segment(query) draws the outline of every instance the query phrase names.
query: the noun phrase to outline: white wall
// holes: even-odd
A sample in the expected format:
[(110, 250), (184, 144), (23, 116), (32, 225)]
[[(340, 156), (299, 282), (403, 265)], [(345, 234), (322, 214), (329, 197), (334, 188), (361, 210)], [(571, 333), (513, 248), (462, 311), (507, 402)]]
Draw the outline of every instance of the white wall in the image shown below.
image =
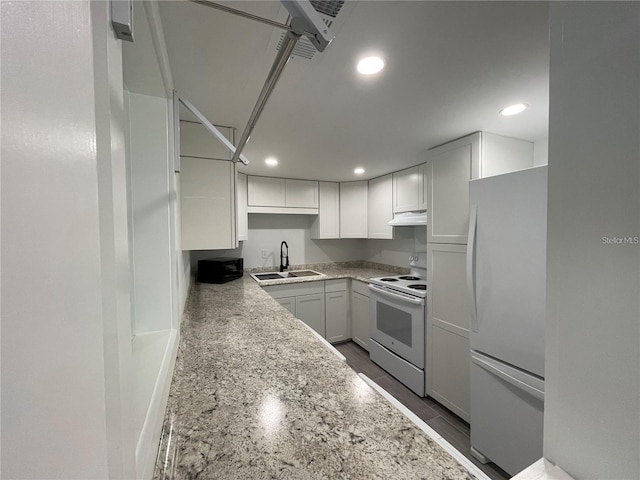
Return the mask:
[(541, 139), (534, 142), (534, 160), (533, 162), (534, 166), (540, 166), (548, 164), (548, 148), (549, 142), (548, 138)]
[(1, 2), (2, 41), (2, 260), (1, 264), (2, 352), (1, 478), (131, 478), (134, 474), (132, 439), (126, 435), (129, 412), (119, 387), (127, 382), (127, 366), (131, 359), (128, 296), (129, 289), (122, 114), (121, 51), (108, 26), (108, 2)]
[(395, 238), (392, 240), (367, 240), (366, 249), (366, 255), (365, 259), (372, 262), (403, 267), (408, 267), (410, 253), (419, 252), (426, 252), (426, 227), (395, 227)]
[[(282, 241), (286, 241), (289, 247), (289, 264), (323, 263), (360, 259), (362, 248), (362, 240), (310, 240), (310, 228), (313, 217), (308, 215), (260, 214), (249, 214), (249, 239), (241, 244), (240, 248), (233, 250), (203, 251), (193, 252), (191, 260), (195, 268), (198, 259), (222, 256), (240, 256), (244, 258), (245, 268), (274, 266), (280, 266), (280, 245)], [(268, 250), (268, 258), (262, 259), (262, 249)]]
[[(408, 227), (396, 228), (396, 238), (391, 240), (342, 239), (324, 240), (314, 240), (310, 238), (310, 227), (313, 220), (313, 216), (301, 215), (249, 214), (249, 240), (241, 243), (240, 247), (234, 250), (196, 251), (192, 252), (191, 261), (195, 270), (198, 259), (226, 256), (239, 256), (244, 258), (245, 268), (264, 267), (278, 267), (280, 263), (279, 251), (281, 242), (286, 241), (289, 247), (290, 265), (301, 264), (324, 263), (358, 260), (364, 260), (398, 266), (407, 267), (409, 254), (416, 251), (426, 251), (426, 229), (418, 227)], [(262, 259), (262, 249), (268, 250), (268, 258)]]
[[(550, 6), (551, 33), (547, 291), (546, 360), (544, 455), (577, 479), (638, 479), (640, 472), (640, 278), (640, 246), (636, 241), (640, 235), (640, 4), (635, 2), (552, 2)], [(603, 237), (631, 237), (631, 243), (605, 244)]]

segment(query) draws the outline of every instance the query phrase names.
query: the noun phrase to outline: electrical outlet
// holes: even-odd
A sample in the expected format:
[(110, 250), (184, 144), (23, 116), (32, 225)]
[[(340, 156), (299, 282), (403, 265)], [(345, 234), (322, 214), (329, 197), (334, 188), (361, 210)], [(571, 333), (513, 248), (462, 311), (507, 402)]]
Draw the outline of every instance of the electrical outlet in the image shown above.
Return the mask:
[(261, 252), (262, 259), (267, 259), (269, 255), (269, 253), (267, 249), (262, 249)]

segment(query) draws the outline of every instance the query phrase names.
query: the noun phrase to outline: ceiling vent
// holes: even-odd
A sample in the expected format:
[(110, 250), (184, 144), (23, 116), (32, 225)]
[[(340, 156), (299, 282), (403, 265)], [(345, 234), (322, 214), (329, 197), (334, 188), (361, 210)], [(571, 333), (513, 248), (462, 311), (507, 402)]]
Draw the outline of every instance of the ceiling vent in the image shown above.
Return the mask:
[[(309, 0), (314, 8), (320, 15), (327, 26), (332, 30), (333, 34), (337, 36), (342, 25), (352, 9), (352, 4), (357, 3), (353, 1), (347, 2), (344, 0)], [(293, 58), (301, 58), (307, 60), (312, 60), (316, 57), (320, 58), (321, 56), (313, 44), (309, 41), (307, 37), (302, 36), (295, 46), (292, 55)], [(279, 29), (275, 29), (271, 37), (269, 51), (276, 51), (280, 50), (286, 32)], [(290, 18), (283, 6), (279, 11), (277, 21), (284, 23), (289, 24)], [(342, 12), (339, 20), (338, 14)]]

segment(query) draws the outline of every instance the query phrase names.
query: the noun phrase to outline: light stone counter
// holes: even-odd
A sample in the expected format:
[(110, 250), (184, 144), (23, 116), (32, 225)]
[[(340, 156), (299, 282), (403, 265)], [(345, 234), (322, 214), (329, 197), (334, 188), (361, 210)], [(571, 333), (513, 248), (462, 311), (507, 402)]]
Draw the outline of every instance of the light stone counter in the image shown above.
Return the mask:
[[(250, 276), (240, 279), (221, 285), (193, 284), (182, 325), (180, 344), (156, 470), (154, 478), (193, 479), (469, 479), (474, 477), (371, 388), (323, 344), (298, 320), (276, 303)], [(356, 278), (362, 280), (375, 276), (394, 274), (388, 270), (357, 267), (331, 270), (325, 267), (315, 269), (333, 278)]]

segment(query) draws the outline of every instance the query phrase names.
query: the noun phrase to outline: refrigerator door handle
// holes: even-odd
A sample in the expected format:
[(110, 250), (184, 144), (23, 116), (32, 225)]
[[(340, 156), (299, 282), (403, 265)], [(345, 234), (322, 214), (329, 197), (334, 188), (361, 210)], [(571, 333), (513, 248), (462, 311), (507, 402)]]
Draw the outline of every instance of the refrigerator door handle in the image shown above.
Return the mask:
[(477, 217), (477, 205), (470, 205), (470, 212), (468, 238), (466, 258), (466, 275), (468, 296), (467, 295), (470, 312), (470, 326), (472, 331), (478, 333), (478, 327), (476, 305), (475, 282), (474, 274), (475, 264), (475, 244)]
[(544, 392), (510, 375), (499, 368), (499, 367), (472, 353), (471, 357), (471, 361), (475, 364), (519, 389), (527, 393), (540, 401), (544, 401)]

